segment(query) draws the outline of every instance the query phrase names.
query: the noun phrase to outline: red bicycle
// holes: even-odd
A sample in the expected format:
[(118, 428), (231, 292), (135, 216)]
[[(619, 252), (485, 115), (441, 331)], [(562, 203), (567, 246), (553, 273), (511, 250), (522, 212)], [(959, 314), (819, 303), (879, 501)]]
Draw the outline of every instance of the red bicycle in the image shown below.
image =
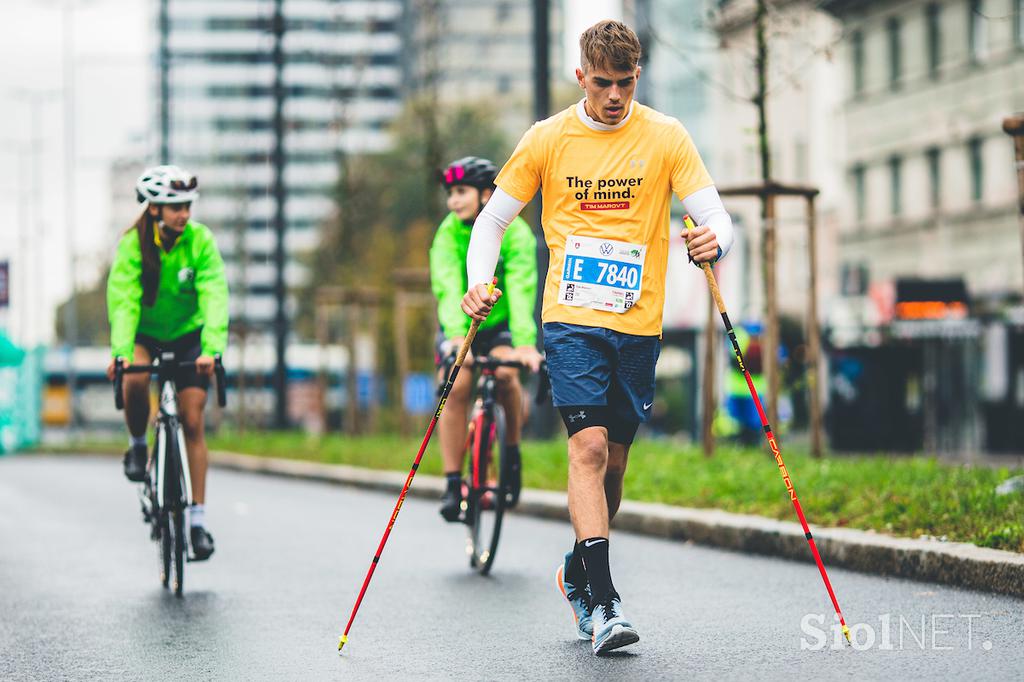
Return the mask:
[[(470, 566), (485, 575), (490, 572), (496, 556), (505, 510), (515, 505), (519, 496), (518, 486), (513, 485), (511, 467), (521, 465), (517, 462), (511, 462), (505, 449), (506, 418), (504, 409), (497, 399), (497, 369), (503, 367), (524, 369), (521, 362), (487, 357), (475, 359), (472, 366), (480, 374), (477, 384), (477, 394), (471, 414), (465, 448), (469, 463), (468, 475), (463, 483), (462, 520), (468, 527), (467, 549), (470, 559)], [(536, 398), (538, 404), (545, 399), (549, 390), (548, 376), (542, 365)]]

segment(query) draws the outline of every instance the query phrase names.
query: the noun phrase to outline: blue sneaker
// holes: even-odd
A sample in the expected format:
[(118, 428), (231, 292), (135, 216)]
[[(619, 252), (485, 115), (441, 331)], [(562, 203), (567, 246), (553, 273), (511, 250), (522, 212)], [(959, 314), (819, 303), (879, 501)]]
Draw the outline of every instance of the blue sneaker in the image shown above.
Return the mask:
[(593, 605), (592, 611), (593, 645), (594, 654), (599, 655), (632, 644), (639, 641), (639, 636), (629, 621), (623, 616), (621, 608), (621, 601), (618, 594), (613, 591), (606, 599), (599, 603)]
[(556, 571), (556, 583), (563, 596), (567, 599), (572, 610), (578, 637), (583, 640), (591, 640), (593, 636), (589, 585), (580, 588), (565, 579), (565, 571), (572, 556), (572, 552), (565, 554), (564, 563), (559, 565)]

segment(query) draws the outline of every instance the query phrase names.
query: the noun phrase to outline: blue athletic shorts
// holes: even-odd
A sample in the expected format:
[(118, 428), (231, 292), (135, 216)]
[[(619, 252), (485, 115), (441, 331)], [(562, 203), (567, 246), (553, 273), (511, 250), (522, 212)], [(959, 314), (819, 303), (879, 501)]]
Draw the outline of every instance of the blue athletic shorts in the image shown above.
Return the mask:
[(579, 422), (575, 418), (578, 408), (585, 416), (578, 419), (591, 421), (585, 407), (604, 407), (603, 415), (611, 437), (615, 423), (633, 424), (633, 433), (638, 424), (648, 420), (654, 400), (656, 363), (660, 353), (661, 343), (659, 336), (636, 336), (603, 328), (557, 323), (543, 324), (544, 347), (551, 383), (553, 403), (561, 411), (571, 436)]

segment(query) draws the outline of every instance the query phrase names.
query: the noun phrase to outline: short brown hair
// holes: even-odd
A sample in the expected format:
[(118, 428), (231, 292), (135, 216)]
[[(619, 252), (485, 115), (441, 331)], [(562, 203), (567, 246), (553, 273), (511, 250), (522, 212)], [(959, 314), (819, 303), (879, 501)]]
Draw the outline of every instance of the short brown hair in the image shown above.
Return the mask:
[(637, 34), (629, 27), (621, 22), (613, 20), (604, 20), (586, 29), (580, 36), (581, 66), (585, 72), (592, 67), (602, 68), (619, 71), (633, 71), (639, 63), (641, 55), (641, 45)]

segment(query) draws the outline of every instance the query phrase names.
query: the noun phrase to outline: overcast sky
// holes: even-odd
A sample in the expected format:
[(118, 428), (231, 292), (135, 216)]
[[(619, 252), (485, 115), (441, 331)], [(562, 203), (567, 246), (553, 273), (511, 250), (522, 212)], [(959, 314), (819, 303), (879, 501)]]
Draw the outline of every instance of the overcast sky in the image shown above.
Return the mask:
[[(132, 187), (110, 187), (107, 168), (115, 158), (143, 154), (153, 148), (155, 113), (151, 47), (155, 25), (153, 0), (3, 0), (3, 20), (0, 24), (0, 215), (0, 259), (10, 259), (12, 308), (0, 314), (0, 328), (6, 328), (17, 341), (33, 343), (52, 340), (53, 307), (70, 292), (68, 245), (75, 247), (79, 285), (91, 285), (111, 253), (119, 226), (111, 225), (110, 204), (116, 196), (132, 202)], [(75, 134), (74, 211), (70, 226), (65, 217), (65, 156), (64, 111), (61, 97), (64, 47), (63, 20), (73, 15), (72, 53), (75, 57)], [(621, 0), (565, 0), (565, 63), (571, 67), (578, 59), (577, 39), (583, 28), (604, 17), (621, 18)], [(27, 192), (33, 167), (41, 181), (41, 195), (36, 201)], [(30, 93), (39, 101), (39, 117), (33, 117)], [(35, 134), (39, 136), (36, 153), (30, 153)]]

